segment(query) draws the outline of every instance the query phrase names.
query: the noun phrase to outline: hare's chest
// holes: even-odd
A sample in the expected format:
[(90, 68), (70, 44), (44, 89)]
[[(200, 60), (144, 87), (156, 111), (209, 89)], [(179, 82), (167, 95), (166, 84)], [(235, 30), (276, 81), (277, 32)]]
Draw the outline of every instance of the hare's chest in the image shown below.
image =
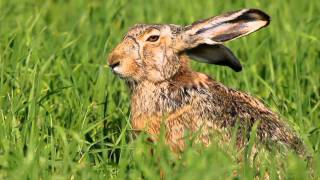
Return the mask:
[[(131, 101), (131, 122), (134, 129), (141, 130), (148, 126), (151, 132), (155, 132), (157, 128), (159, 129), (164, 120), (170, 117), (174, 123), (178, 123), (178, 119), (180, 119), (183, 114), (187, 113), (185, 107), (188, 106), (188, 101), (182, 99), (181, 93), (173, 90), (169, 90), (168, 88), (160, 86), (156, 87), (150, 86), (143, 86), (145, 87), (140, 87), (132, 94)], [(180, 115), (173, 115), (178, 113)], [(181, 111), (182, 108), (185, 111)]]
[(155, 115), (159, 116), (163, 115), (164, 116), (173, 112), (179, 109), (188, 104), (189, 104), (189, 100), (185, 97), (183, 95), (180, 91), (170, 89), (165, 86), (153, 87), (155, 86), (143, 86), (145, 87), (141, 87), (135, 91), (132, 95), (131, 102), (131, 112), (132, 114)]

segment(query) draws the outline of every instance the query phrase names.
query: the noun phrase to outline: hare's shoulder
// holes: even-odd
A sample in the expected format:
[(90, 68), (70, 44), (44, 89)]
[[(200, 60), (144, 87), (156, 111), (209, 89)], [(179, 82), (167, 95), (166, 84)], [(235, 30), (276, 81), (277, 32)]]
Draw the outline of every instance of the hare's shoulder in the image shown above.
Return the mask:
[(247, 116), (245, 117), (254, 116), (258, 116), (263, 114), (267, 116), (278, 116), (267, 108), (262, 101), (257, 98), (252, 96), (247, 93), (243, 92), (230, 88), (229, 88), (205, 74), (197, 72), (192, 72), (187, 75), (180, 77), (177, 82), (179, 82), (180, 86), (185, 88), (191, 93), (193, 97), (192, 101), (196, 106), (200, 105), (196, 102), (201, 102), (200, 106), (207, 105), (211, 107), (217, 107), (211, 110), (216, 111), (221, 109), (221, 113), (227, 113), (229, 108), (231, 109), (231, 113), (235, 113), (239, 116)]

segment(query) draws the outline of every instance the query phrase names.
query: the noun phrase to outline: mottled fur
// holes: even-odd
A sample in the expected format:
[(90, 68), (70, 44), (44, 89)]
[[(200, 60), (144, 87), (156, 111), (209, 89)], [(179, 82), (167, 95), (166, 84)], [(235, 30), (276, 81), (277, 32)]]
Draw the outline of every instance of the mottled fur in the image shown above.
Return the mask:
[[(174, 25), (148, 25), (140, 24), (132, 27), (122, 41), (112, 52), (109, 57), (109, 64), (115, 73), (126, 79), (132, 92), (131, 107), (131, 121), (133, 129), (140, 131), (145, 131), (151, 135), (153, 141), (157, 141), (161, 126), (165, 126), (166, 141), (173, 151), (178, 152), (184, 149), (186, 131), (198, 133), (196, 141), (206, 145), (210, 145), (211, 137), (217, 132), (223, 135), (222, 143), (231, 139), (231, 128), (239, 123), (239, 131), (237, 139), (237, 145), (240, 149), (247, 143), (246, 133), (250, 131), (254, 123), (258, 121), (257, 132), (258, 139), (264, 144), (275, 143), (282, 144), (295, 150), (299, 153), (303, 153), (303, 146), (301, 141), (279, 117), (255, 98), (245, 93), (230, 89), (206, 75), (202, 73), (192, 71), (188, 65), (189, 59), (186, 53), (189, 49), (205, 44), (213, 45), (219, 43), (215, 40), (229, 40), (248, 34), (265, 26), (269, 23), (268, 16), (259, 10), (246, 9), (225, 14), (198, 22), (186, 27)], [(152, 36), (160, 38), (155, 41), (147, 39)]]

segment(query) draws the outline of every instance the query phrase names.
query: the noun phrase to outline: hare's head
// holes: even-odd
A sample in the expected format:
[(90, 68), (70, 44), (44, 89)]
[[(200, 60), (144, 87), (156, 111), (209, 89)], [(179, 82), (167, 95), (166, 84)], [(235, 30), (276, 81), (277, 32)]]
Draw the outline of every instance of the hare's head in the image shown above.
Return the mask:
[(207, 63), (228, 66), (236, 71), (240, 71), (242, 67), (239, 62), (229, 49), (222, 45), (221, 43), (249, 34), (267, 25), (270, 20), (268, 15), (261, 11), (256, 9), (244, 9), (239, 11), (226, 13), (222, 15), (199, 21), (187, 26), (169, 25), (152, 25), (138, 24), (131, 28), (122, 41), (111, 53), (108, 60), (109, 65), (115, 73), (125, 78), (139, 82), (145, 80), (156, 82), (164, 81), (175, 75), (184, 64), (182, 55), (186, 55), (190, 56), (196, 60)]

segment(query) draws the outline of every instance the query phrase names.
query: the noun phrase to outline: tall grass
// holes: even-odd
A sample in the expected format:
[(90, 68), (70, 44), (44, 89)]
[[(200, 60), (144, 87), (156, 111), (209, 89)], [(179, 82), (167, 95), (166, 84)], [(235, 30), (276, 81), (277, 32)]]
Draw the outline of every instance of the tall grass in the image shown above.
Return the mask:
[[(320, 1), (314, 0), (303, 2), (297, 0), (267, 1), (201, 0), (197, 1), (179, 0), (146, 0), (110, 0), (106, 1), (64, 0), (1, 0), (0, 5), (0, 179), (104, 179), (109, 178), (130, 179), (151, 179), (160, 178), (160, 169), (167, 179), (251, 179), (255, 177), (264, 177), (267, 173), (273, 180), (280, 176), (290, 179), (320, 178), (320, 173), (320, 21), (319, 17)], [(249, 36), (232, 42), (228, 44), (244, 65), (244, 70), (238, 74), (222, 67), (192, 63), (193, 69), (207, 73), (229, 86), (257, 96), (275, 111), (281, 114), (303, 138), (313, 157), (313, 162), (309, 165), (295, 154), (291, 153), (279, 158), (267, 153), (261, 155), (258, 165), (246, 162), (238, 163), (235, 157), (239, 155), (231, 145), (223, 149), (214, 144), (206, 149), (199, 147), (190, 147), (179, 157), (169, 152), (166, 146), (161, 142), (154, 144), (146, 143), (144, 134), (133, 140), (131, 135), (129, 97), (129, 93), (124, 83), (116, 77), (105, 67), (107, 54), (121, 39), (128, 27), (136, 23), (165, 23), (188, 24), (198, 19), (212, 16), (226, 11), (240, 9), (247, 7), (261, 8), (272, 16), (272, 21), (269, 27)], [(149, 155), (152, 148), (154, 156)]]

